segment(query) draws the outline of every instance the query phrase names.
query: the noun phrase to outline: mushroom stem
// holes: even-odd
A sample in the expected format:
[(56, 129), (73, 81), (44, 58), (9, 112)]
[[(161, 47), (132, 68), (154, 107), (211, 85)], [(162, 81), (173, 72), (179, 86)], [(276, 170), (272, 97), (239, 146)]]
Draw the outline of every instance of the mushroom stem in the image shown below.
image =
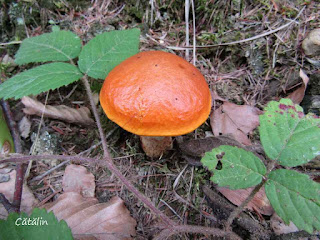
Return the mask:
[(144, 136), (140, 136), (141, 144), (143, 149), (147, 156), (157, 158), (159, 157), (168, 150), (172, 149), (172, 137), (156, 137)]

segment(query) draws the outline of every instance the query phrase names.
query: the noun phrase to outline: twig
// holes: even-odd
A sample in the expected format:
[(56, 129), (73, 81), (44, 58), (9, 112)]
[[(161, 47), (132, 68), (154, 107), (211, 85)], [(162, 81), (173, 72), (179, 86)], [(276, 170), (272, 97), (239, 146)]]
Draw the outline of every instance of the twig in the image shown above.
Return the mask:
[[(30, 180), (30, 182), (32, 182), (40, 180), (57, 169), (69, 163), (70, 161), (71, 160), (67, 160), (50, 169), (44, 173)], [(83, 151), (78, 154), (81, 155), (82, 155), (96, 148), (100, 145), (101, 145), (102, 141), (100, 141), (100, 142), (92, 146), (86, 150)], [(117, 127), (112, 130), (106, 135), (106, 139), (108, 139), (114, 132), (117, 128)]]
[(226, 222), (225, 229), (229, 231), (231, 230), (231, 225), (236, 217), (241, 213), (246, 205), (253, 199), (255, 195), (261, 188), (265, 183), (267, 181), (263, 181), (255, 187), (251, 192), (247, 198), (233, 211), (231, 213)]
[(189, 39), (189, 14), (190, 6), (190, 2), (189, 0), (185, 0), (185, 24), (186, 38), (185, 36), (186, 46), (185, 50), (186, 52), (186, 59), (189, 60), (189, 48), (188, 48), (190, 44)]
[(18, 164), (16, 168), (16, 172), (15, 187), (14, 193), (13, 200), (12, 204), (15, 209), (15, 212), (20, 212), (21, 201), (22, 199), (23, 186), (25, 169), (26, 165), (24, 164)]
[(51, 173), (57, 169), (58, 169), (63, 166), (69, 163), (70, 161), (71, 160), (68, 160), (64, 161), (56, 166), (50, 169), (42, 174), (35, 177), (29, 181), (30, 183), (33, 182), (43, 179), (43, 178)]
[(4, 155), (0, 154), (0, 164), (3, 163), (25, 163), (31, 160), (38, 161), (45, 159), (50, 160), (60, 159), (61, 160), (67, 160), (82, 163), (93, 163), (98, 164), (102, 166), (105, 166), (101, 160), (102, 159), (84, 157), (80, 156), (59, 155), (32, 155), (12, 154)]
[(180, 225), (178, 226), (174, 226), (173, 229), (166, 229), (160, 232), (160, 234), (153, 239), (155, 240), (159, 240), (166, 239), (171, 236), (175, 234), (182, 233), (195, 233), (207, 235), (211, 235), (217, 237), (223, 237), (227, 239), (238, 240), (236, 239), (241, 239), (239, 236), (232, 232), (227, 231), (216, 228), (210, 227), (206, 227), (190, 225)]
[(0, 193), (0, 202), (4, 207), (9, 214), (12, 212), (15, 212), (15, 208), (14, 207), (7, 199), (4, 195), (5, 194)]
[[(196, 48), (208, 48), (221, 46), (225, 46), (237, 44), (246, 42), (261, 38), (274, 33), (288, 27), (298, 19), (304, 10), (305, 9), (305, 5), (300, 11), (296, 17), (292, 20), (291, 20), (287, 23), (273, 30), (257, 35), (256, 36), (241, 40), (231, 42), (227, 43), (223, 43), (211, 45), (200, 46), (196, 46)], [(165, 46), (166, 48), (174, 50), (184, 50), (192, 48), (194, 46), (184, 47), (166, 46)]]
[(10, 41), (12, 42), (4, 43), (0, 43), (0, 46), (4, 46), (16, 44), (20, 44), (22, 41)]
[(194, 2), (195, 1), (191, 0), (192, 11), (193, 23), (193, 64), (195, 67), (196, 63), (196, 46), (195, 48), (196, 44), (196, 30), (195, 15), (195, 11)]
[(97, 114), (97, 109), (93, 99), (93, 97), (90, 86), (89, 84), (87, 75), (83, 75), (85, 76), (82, 79), (82, 81), (85, 87), (90, 103), (93, 114), (95, 118), (98, 129), (100, 135), (102, 146), (104, 153), (104, 157), (110, 161), (112, 161), (110, 155), (105, 138), (105, 136), (98, 113)]

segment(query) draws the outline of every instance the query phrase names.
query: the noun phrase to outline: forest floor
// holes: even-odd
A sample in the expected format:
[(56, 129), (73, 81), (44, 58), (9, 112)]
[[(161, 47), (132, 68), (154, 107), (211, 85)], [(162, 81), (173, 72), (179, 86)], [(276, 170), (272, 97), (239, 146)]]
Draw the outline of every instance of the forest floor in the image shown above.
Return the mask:
[[(45, 1), (20, 1), (16, 3), (6, 3), (1, 13), (2, 25), (0, 43), (9, 43), (51, 31), (52, 26), (57, 25), (62, 29), (72, 31), (82, 39), (84, 44), (96, 35), (106, 31), (141, 28), (140, 51), (153, 50), (161, 50), (171, 52), (195, 64), (204, 76), (215, 98), (212, 111), (216, 110), (224, 103), (219, 99), (239, 105), (247, 105), (262, 110), (270, 100), (278, 100), (287, 96), (303, 85), (300, 70), (304, 72), (310, 79), (301, 104), (306, 112), (311, 111), (319, 115), (320, 89), (319, 58), (306, 58), (301, 45), (303, 40), (311, 30), (320, 27), (320, 3), (316, 1), (289, 0), (259, 1), (242, 0), (230, 1), (195, 1), (194, 16), (190, 7), (189, 22), (189, 34), (186, 33), (185, 8), (185, 1), (120, 1), (66, 1), (62, 0), (49, 3)], [(213, 136), (210, 119), (194, 132), (175, 139), (173, 149), (158, 159), (149, 159), (140, 148), (139, 137), (123, 130), (107, 118), (99, 106), (99, 113), (107, 138), (108, 148), (118, 169), (146, 196), (163, 212), (179, 223), (206, 226), (220, 226), (216, 222), (217, 214), (210, 199), (214, 186), (209, 180), (210, 174), (204, 167), (190, 164), (179, 147), (179, 143), (194, 139), (202, 139)], [(14, 119), (18, 124), (25, 117), (32, 127), (23, 134), (22, 143), (24, 153), (78, 155), (96, 157), (103, 155), (97, 128), (34, 115), (25, 115), (22, 110), (24, 106), (20, 100), (9, 100)], [(96, 196), (100, 202), (107, 202), (112, 196), (116, 195), (123, 199), (132, 216), (137, 222), (137, 239), (151, 239), (158, 231), (154, 224), (157, 219), (109, 170), (86, 164), (82, 164), (95, 176)], [(32, 164), (27, 184), (37, 199), (42, 203), (53, 201), (61, 194), (64, 170), (68, 163), (36, 181), (31, 180), (46, 172), (61, 162), (36, 161)], [(37, 95), (37, 100), (48, 105), (66, 105), (73, 108), (84, 106), (91, 108), (82, 83), (76, 82), (62, 88)], [(1, 78), (4, 80), (26, 69), (3, 61), (5, 56), (13, 58), (20, 44), (1, 44), (0, 49)], [(266, 231), (269, 238), (274, 233), (270, 216), (263, 216), (257, 211), (247, 211), (248, 216)], [(211, 239), (206, 235), (180, 233), (170, 239)], [(319, 172), (320, 166), (319, 160), (312, 164), (298, 168), (301, 172), (309, 173)], [(258, 130), (256, 129), (246, 135), (252, 145), (260, 145)], [(90, 79), (92, 90), (97, 97), (103, 81)], [(245, 238), (255, 238), (256, 234), (242, 229), (238, 234)], [(192, 48), (186, 51), (185, 46), (192, 46), (194, 37), (197, 45), (195, 55)], [(196, 24), (193, 29), (193, 16)], [(36, 138), (40, 142), (35, 144)]]

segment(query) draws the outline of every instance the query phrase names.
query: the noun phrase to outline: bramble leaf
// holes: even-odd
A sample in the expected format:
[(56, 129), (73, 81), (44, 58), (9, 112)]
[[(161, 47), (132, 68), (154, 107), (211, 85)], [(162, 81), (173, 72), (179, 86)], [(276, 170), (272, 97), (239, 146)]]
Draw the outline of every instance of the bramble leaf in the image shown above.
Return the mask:
[(5, 99), (14, 97), (16, 99), (32, 94), (35, 95), (48, 90), (58, 88), (62, 86), (67, 85), (75, 81), (79, 80), (82, 76), (77, 67), (67, 63), (56, 62), (58, 63), (51, 63), (43, 65), (37, 67), (23, 72), (14, 76), (6, 81), (0, 85), (0, 97)]
[(7, 220), (0, 219), (0, 239), (21, 240), (19, 239), (30, 240), (44, 240), (42, 239), (55, 240), (53, 239), (69, 240), (73, 239), (72, 234), (70, 229), (64, 220), (58, 221), (52, 212), (48, 213), (45, 209), (39, 209), (35, 208), (29, 217), (26, 213), (17, 214), (19, 213), (12, 213), (8, 216)]
[(320, 230), (320, 184), (313, 181), (306, 175), (292, 170), (278, 169), (270, 173), (265, 187), (266, 194), (271, 203), (272, 206), (277, 213), (284, 221), (288, 225), (290, 220), (299, 228), (311, 233), (313, 232), (313, 228)]
[[(227, 186), (231, 189), (240, 189), (254, 186), (260, 183), (264, 174), (266, 173), (266, 169), (264, 165), (259, 158), (252, 153), (245, 150), (241, 148), (231, 146), (223, 145), (221, 147), (215, 148), (211, 152), (207, 152), (201, 161), (209, 170), (213, 172), (213, 176), (209, 179), (216, 183), (220, 186)], [(221, 171), (216, 169), (218, 162), (219, 158), (222, 165)]]
[(25, 39), (21, 44), (20, 48), (15, 56), (15, 62), (20, 65), (23, 64), (34, 62), (62, 61), (68, 61), (78, 56), (81, 50), (81, 41), (79, 37), (75, 34), (69, 31), (54, 31), (54, 32), (42, 34), (42, 35)]
[(97, 36), (88, 42), (83, 48), (80, 54), (78, 64), (81, 71), (89, 76), (93, 78), (100, 79), (105, 79), (110, 70), (111, 70), (118, 64), (134, 54), (138, 53), (139, 49), (139, 40), (140, 30), (136, 28), (135, 29), (119, 31), (106, 32)]
[(304, 115), (302, 108), (298, 105), (293, 104), (291, 100), (282, 98), (280, 102), (270, 102), (266, 108), (264, 114), (260, 116), (260, 125), (259, 129), (260, 133), (260, 138), (266, 154), (270, 158), (277, 161), (284, 166), (297, 166), (308, 162), (320, 154), (320, 118), (312, 114)]

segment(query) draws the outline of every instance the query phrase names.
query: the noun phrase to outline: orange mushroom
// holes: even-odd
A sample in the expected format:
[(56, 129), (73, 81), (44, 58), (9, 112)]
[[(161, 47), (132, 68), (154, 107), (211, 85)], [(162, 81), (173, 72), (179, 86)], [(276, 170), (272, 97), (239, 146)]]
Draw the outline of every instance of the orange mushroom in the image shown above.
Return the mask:
[(139, 135), (145, 152), (150, 157), (158, 157), (164, 152), (172, 147), (172, 140), (171, 136), (176, 136), (186, 134), (196, 129), (207, 119), (211, 109), (211, 98), (210, 91), (204, 77), (197, 68), (182, 58), (170, 53), (159, 51), (149, 51), (139, 53), (127, 59), (113, 69), (108, 75), (105, 80), (100, 93), (100, 102), (102, 107), (108, 118), (116, 123), (124, 129), (132, 133)]

